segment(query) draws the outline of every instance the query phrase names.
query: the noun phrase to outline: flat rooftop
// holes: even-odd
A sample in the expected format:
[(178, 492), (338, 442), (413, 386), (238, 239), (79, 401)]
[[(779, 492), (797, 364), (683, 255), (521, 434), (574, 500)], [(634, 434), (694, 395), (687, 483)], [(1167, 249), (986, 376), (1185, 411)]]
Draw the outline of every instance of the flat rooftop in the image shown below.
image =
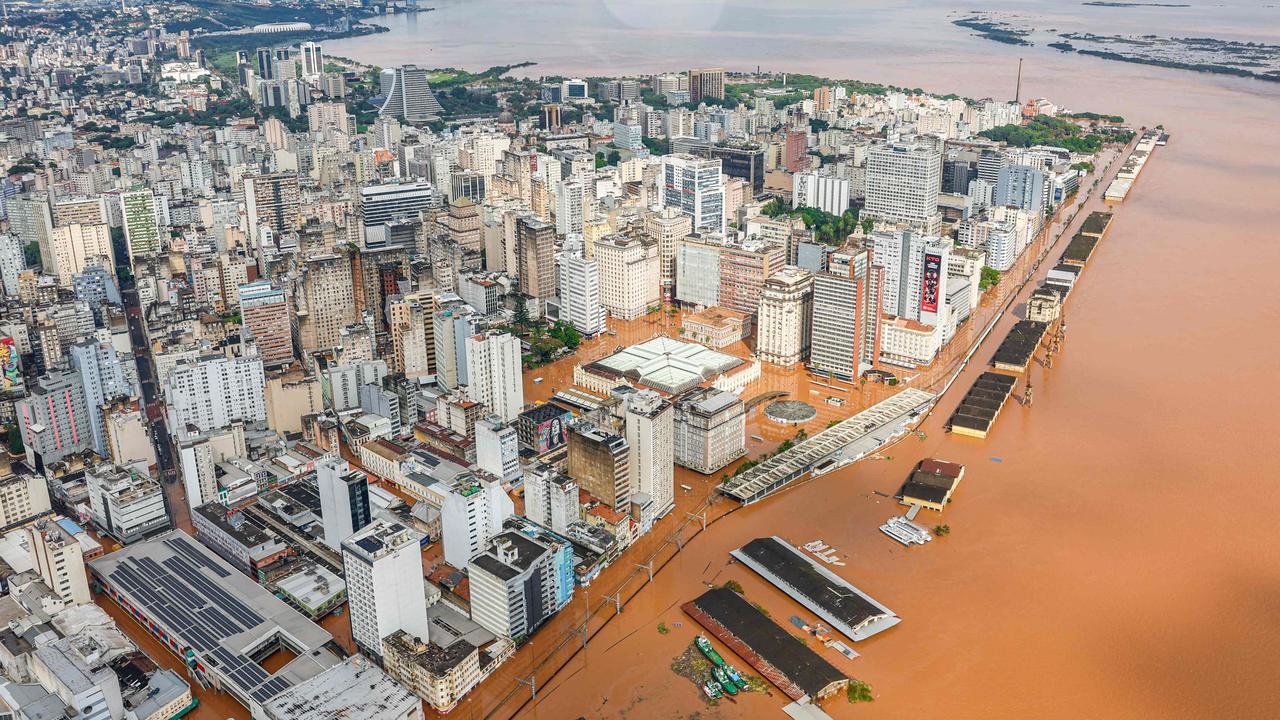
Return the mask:
[[(188, 651), (202, 672), (218, 676), (227, 690), (248, 707), (251, 700), (260, 704), (337, 663), (339, 659), (324, 647), (333, 637), (180, 530), (173, 530), (91, 561), (88, 565), (116, 602), (133, 611), (140, 624), (153, 623), (156, 633), (169, 639), (171, 649), (180, 654)], [(270, 675), (254, 660), (254, 654), (269, 653), (279, 641), (298, 655), (282, 669)]]
[(586, 366), (589, 371), (628, 378), (637, 383), (672, 394), (684, 391), (745, 364), (742, 359), (710, 349), (698, 344), (665, 337), (656, 337), (642, 343), (629, 347)]
[(757, 538), (730, 554), (855, 642), (864, 640), (899, 623), (900, 619), (890, 610), (835, 574), (820, 565), (810, 557), (776, 536)]
[(795, 701), (806, 696), (816, 698), (830, 692), (831, 688), (846, 683), (847, 679), (840, 671), (803, 643), (772, 621), (739, 594), (726, 588), (716, 588), (683, 605), (683, 610), (775, 684)]
[(347, 658), (342, 662), (282, 693), (265, 705), (268, 717), (283, 720), (384, 720), (388, 718), (402, 718), (421, 702), (418, 697), (363, 656), (356, 655)]

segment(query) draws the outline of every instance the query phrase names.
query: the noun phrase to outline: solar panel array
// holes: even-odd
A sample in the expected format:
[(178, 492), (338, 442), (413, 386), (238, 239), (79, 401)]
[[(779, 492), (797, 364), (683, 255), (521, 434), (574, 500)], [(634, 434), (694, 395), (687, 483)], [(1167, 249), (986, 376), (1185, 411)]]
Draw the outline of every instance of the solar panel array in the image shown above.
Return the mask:
[(148, 613), (165, 624), (175, 637), (187, 643), (196, 653), (203, 664), (215, 668), (258, 702), (264, 702), (291, 686), (286, 680), (270, 676), (255, 661), (243, 654), (229, 651), (220, 644), (222, 640), (263, 624), (267, 620), (200, 572), (200, 567), (221, 578), (230, 575), (184, 539), (175, 538), (162, 541), (176, 554), (158, 563), (151, 557), (125, 558), (108, 575), (110, 582), (129, 596)]

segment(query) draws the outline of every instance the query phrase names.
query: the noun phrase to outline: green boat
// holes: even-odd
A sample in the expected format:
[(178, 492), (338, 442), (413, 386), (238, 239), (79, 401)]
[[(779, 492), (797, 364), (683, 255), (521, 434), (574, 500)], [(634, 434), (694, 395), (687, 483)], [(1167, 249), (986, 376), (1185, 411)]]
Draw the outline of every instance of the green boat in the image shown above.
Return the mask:
[(722, 667), (716, 665), (712, 670), (713, 675), (716, 680), (730, 696), (738, 695), (739, 690), (738, 686), (734, 684)]
[(713, 647), (708, 639), (701, 635), (695, 637), (695, 645), (713, 665), (718, 667), (724, 665), (725, 661)]

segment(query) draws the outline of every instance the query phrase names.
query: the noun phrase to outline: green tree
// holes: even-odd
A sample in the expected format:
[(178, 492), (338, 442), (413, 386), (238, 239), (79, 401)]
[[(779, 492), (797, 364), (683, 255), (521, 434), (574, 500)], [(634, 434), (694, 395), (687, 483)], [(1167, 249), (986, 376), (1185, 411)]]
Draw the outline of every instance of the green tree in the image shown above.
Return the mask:
[(600, 168), (604, 167), (608, 164), (606, 158), (605, 154), (602, 152), (597, 152), (595, 158), (595, 167)]
[(934, 527), (934, 535), (938, 537), (942, 537), (948, 535), (951, 530), (948, 524), (941, 524)]
[(619, 151), (615, 150), (611, 150), (607, 157), (607, 164), (611, 166), (616, 166), (621, 160), (621, 155)]
[(847, 699), (849, 703), (870, 702), (874, 701), (874, 696), (871, 687), (868, 683), (858, 680), (850, 680), (846, 694)]
[(25, 450), (24, 444), (19, 426), (15, 424), (8, 429), (7, 440), (8, 451), (11, 456), (18, 456), (24, 454)]
[(869, 235), (873, 232), (875, 225), (875, 220), (871, 217), (866, 217), (861, 220), (861, 227), (865, 235)]
[(530, 323), (530, 317), (527, 306), (527, 301), (523, 295), (517, 294), (515, 302), (515, 306), (514, 321), (516, 325), (522, 328), (527, 327)]
[(1001, 276), (1000, 272), (988, 266), (984, 266), (981, 271), (980, 284), (980, 290), (984, 290), (998, 284)]

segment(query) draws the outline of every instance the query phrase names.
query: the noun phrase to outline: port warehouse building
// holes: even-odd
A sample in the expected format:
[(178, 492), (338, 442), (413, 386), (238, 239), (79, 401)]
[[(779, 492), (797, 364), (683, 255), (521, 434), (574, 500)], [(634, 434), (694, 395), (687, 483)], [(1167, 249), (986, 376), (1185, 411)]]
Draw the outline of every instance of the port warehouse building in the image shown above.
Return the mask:
[[(88, 563), (95, 580), (116, 603), (188, 665), (190, 674), (202, 684), (231, 694), (258, 718), (266, 716), (262, 706), (272, 698), (340, 663), (340, 658), (332, 649), (332, 636), (179, 529), (125, 547)], [(286, 650), (296, 656), (278, 671), (270, 675), (258, 662), (278, 650)]]
[(732, 556), (854, 642), (865, 640), (898, 624), (902, 620), (886, 607), (777, 536), (771, 536), (754, 540), (731, 552)]
[(836, 668), (798, 639), (772, 621), (739, 594), (726, 588), (714, 588), (682, 606), (682, 610), (747, 662), (758, 672), (795, 701), (816, 700), (830, 696), (847, 686), (849, 679)]
[(906, 425), (934, 400), (935, 395), (913, 388), (908, 388), (798, 443), (790, 450), (770, 458), (721, 484), (719, 491), (745, 505), (761, 500), (816, 469), (821, 469), (825, 461), (856, 460), (882, 446), (894, 437), (906, 431)]

